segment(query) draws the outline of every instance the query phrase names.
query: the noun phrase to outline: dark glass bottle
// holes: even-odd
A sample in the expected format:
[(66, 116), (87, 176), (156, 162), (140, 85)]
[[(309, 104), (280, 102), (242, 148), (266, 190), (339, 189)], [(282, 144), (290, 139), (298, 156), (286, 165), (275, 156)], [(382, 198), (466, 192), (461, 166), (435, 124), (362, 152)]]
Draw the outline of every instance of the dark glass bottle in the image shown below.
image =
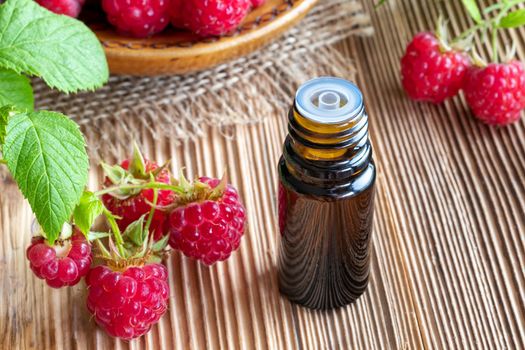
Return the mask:
[(372, 151), (368, 135), (368, 118), (364, 109), (362, 94), (355, 85), (343, 79), (326, 77), (312, 80), (299, 87), (293, 107), (289, 114), (289, 133), (284, 144), (283, 154), (279, 163), (280, 182), (279, 187), (279, 220), (281, 235), (279, 266), (279, 290), (292, 301), (307, 307), (317, 309), (329, 309), (344, 306), (356, 300), (366, 289), (368, 282), (371, 244), (370, 240), (374, 207), (376, 169), (372, 157)]

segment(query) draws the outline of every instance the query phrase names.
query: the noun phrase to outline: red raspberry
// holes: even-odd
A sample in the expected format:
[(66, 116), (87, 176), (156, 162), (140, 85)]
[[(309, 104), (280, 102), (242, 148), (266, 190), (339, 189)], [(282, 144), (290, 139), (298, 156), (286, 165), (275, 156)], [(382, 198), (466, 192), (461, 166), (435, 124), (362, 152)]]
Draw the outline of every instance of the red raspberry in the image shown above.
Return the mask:
[[(149, 213), (151, 209), (150, 203), (154, 200), (154, 189), (144, 189), (139, 193), (126, 199), (121, 199), (109, 194), (103, 195), (102, 199), (106, 207), (115, 215), (121, 218), (117, 221), (120, 229), (123, 231), (133, 222), (137, 220), (142, 216)], [(167, 214), (157, 209), (154, 214), (150, 229), (150, 232), (154, 232), (154, 238), (157, 240), (166, 234), (167, 229), (166, 225)], [(169, 205), (173, 202), (173, 196), (171, 190), (158, 190), (157, 206), (161, 207)], [(170, 184), (170, 175), (169, 171), (165, 169), (158, 174), (155, 179), (158, 182)], [(157, 163), (145, 160), (145, 168), (147, 173), (153, 172), (159, 168)], [(121, 163), (121, 167), (128, 171), (131, 160), (125, 160)], [(110, 179), (106, 177), (104, 186), (109, 187), (113, 185)]]
[(410, 98), (419, 101), (426, 101), (436, 103), (441, 103), (447, 98), (456, 95), (463, 85), (467, 69), (470, 63), (468, 56), (461, 52), (450, 50), (446, 51), (440, 47), (439, 41), (433, 33), (424, 32), (416, 35), (412, 41), (407, 47), (406, 52), (401, 61), (401, 73), (403, 86)]
[(182, 14), (184, 14), (183, 20), (184, 26), (200, 36), (218, 36), (226, 34), (236, 28), (246, 16), (252, 5), (251, 0), (189, 0), (184, 1)]
[(76, 18), (80, 14), (82, 7), (83, 1), (75, 0), (36, 0), (38, 4), (51, 11), (57, 14), (61, 14)]
[(476, 117), (487, 124), (500, 125), (504, 125), (520, 120), (521, 112), (525, 107), (525, 72), (522, 62), (514, 61), (507, 64), (490, 64), (484, 68), (476, 67), (472, 67), (468, 72), (464, 89), (467, 101), (473, 112)]
[(149, 264), (142, 267), (131, 266), (122, 271), (114, 271), (106, 266), (98, 266), (90, 270), (86, 278), (86, 283), (88, 287), (87, 308), (94, 317), (97, 323), (112, 336), (128, 340), (140, 337), (149, 331), (152, 325), (158, 322), (167, 310), (169, 294), (168, 276), (166, 268), (160, 264)]
[(45, 279), (48, 285), (54, 288), (60, 288), (64, 286), (72, 286), (77, 284), (88, 272), (92, 261), (91, 252), (91, 246), (80, 232), (75, 232), (69, 240), (63, 241), (59, 241), (53, 246), (49, 246), (43, 237), (34, 237), (31, 244), (26, 251), (26, 255), (30, 263), (30, 268), (38, 278)]
[(184, 0), (172, 0), (170, 4), (169, 11), (170, 19), (173, 26), (177, 28), (184, 28), (184, 17), (183, 6)]
[(169, 17), (168, 12), (169, 4), (169, 0), (102, 0), (103, 9), (107, 15), (108, 21), (116, 27), (120, 32), (141, 38), (150, 36), (164, 30), (169, 23)]
[(254, 8), (258, 7), (262, 5), (267, 1), (265, 0), (251, 0), (252, 5)]
[[(169, 243), (172, 248), (181, 250), (185, 255), (202, 261), (207, 265), (211, 265), (218, 261), (222, 261), (228, 258), (239, 247), (241, 238), (244, 232), (246, 217), (244, 208), (239, 199), (238, 192), (229, 184), (220, 198), (216, 200), (206, 200), (190, 203), (173, 211), (170, 216), (171, 233)], [(221, 180), (202, 177), (198, 180), (216, 189)]]

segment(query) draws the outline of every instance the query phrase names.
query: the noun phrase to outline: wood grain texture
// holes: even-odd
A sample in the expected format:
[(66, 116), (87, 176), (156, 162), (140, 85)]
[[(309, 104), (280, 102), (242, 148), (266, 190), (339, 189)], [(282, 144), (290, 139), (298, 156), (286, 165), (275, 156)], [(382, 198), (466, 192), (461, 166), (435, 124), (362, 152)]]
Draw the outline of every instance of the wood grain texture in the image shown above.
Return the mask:
[[(10, 180), (2, 177), (0, 203), (0, 349), (372, 349), (521, 349), (525, 348), (525, 159), (525, 121), (503, 128), (487, 127), (472, 120), (463, 98), (456, 98), (440, 106), (413, 103), (403, 95), (399, 82), (399, 59), (407, 42), (415, 32), (432, 27), (440, 11), (451, 14), (451, 26), (458, 32), (468, 24), (459, 1), (393, 0), (386, 7), (374, 12), (371, 1), (365, 2), (373, 18), (377, 34), (372, 38), (351, 39), (341, 45), (341, 51), (359, 67), (358, 84), (362, 87), (367, 104), (378, 172), (371, 275), (368, 291), (352, 306), (329, 312), (312, 311), (292, 305), (278, 294), (276, 269), (278, 246), (276, 199), (277, 163), (286, 130), (286, 115), (269, 117), (261, 123), (224, 130), (207, 128), (205, 135), (192, 141), (155, 144), (146, 136), (142, 137), (146, 154), (161, 161), (173, 157), (173, 168), (185, 166), (191, 174), (220, 175), (227, 168), (233, 183), (238, 186), (249, 213), (249, 228), (240, 250), (226, 263), (208, 269), (175, 253), (167, 260), (171, 287), (170, 311), (148, 335), (139, 341), (126, 343), (109, 339), (90, 319), (84, 307), (85, 295), (80, 286), (66, 290), (52, 291), (32, 275), (24, 258), (32, 217), (28, 206)], [(525, 58), (525, 31), (517, 30), (503, 36), (503, 40), (516, 42), (521, 60)], [(89, 185), (95, 187), (101, 175), (94, 171)]]

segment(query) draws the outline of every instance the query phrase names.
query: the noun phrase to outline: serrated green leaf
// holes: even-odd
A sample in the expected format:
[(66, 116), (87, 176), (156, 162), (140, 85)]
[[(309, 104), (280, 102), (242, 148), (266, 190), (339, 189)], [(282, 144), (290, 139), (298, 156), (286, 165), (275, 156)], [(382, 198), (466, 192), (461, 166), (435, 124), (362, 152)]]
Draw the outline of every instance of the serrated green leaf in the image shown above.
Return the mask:
[(7, 123), (10, 116), (14, 114), (16, 109), (12, 106), (2, 106), (4, 107), (0, 107), (0, 151), (2, 151), (3, 145), (5, 141), (5, 138), (7, 130)]
[(525, 9), (521, 9), (510, 13), (501, 20), (499, 24), (499, 27), (504, 28), (514, 28), (519, 27), (523, 25), (525, 25)]
[(83, 234), (87, 236), (97, 217), (102, 214), (103, 210), (103, 204), (100, 199), (91, 192), (87, 191), (84, 191), (80, 199), (79, 203), (76, 207), (73, 213), (73, 216), (75, 224), (80, 230)]
[(85, 141), (77, 125), (63, 114), (53, 112), (42, 111), (19, 113), (9, 118), (7, 125), (7, 134), (3, 150), (3, 155), (10, 171), (23, 194), (27, 198), (40, 225), (51, 243), (55, 241), (60, 233), (63, 223), (69, 220), (75, 207), (79, 201), (88, 179), (88, 158), (85, 148)]
[(103, 49), (98, 39), (82, 22), (67, 16), (59, 15), (53, 13), (40, 6), (32, 0), (9, 0), (0, 7), (0, 66), (17, 72), (40, 77), (50, 86), (66, 92), (74, 92), (80, 90), (90, 90), (102, 86), (108, 79), (108, 68)]
[(11, 70), (5, 69), (0, 67), (0, 106), (11, 105), (23, 110), (33, 110), (34, 104), (33, 90), (29, 79), (26, 77)]
[(464, 6), (471, 17), (476, 23), (482, 23), (482, 16), (479, 8), (476, 2), (476, 0), (462, 0)]

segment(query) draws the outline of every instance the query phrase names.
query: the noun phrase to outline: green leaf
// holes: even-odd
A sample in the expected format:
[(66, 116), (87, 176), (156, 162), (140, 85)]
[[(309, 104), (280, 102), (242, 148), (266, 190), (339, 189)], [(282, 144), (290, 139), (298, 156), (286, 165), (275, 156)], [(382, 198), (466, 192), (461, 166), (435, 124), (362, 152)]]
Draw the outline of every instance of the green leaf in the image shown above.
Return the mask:
[(91, 192), (87, 191), (84, 191), (80, 199), (79, 203), (76, 207), (73, 213), (73, 216), (75, 224), (80, 230), (84, 235), (88, 236), (90, 230), (98, 216), (102, 214), (104, 208), (102, 203), (100, 199)]
[(2, 106), (4, 107), (0, 107), (0, 151), (2, 151), (3, 145), (4, 144), (7, 131), (7, 125), (9, 117), (17, 113), (15, 108), (12, 106)]
[(514, 28), (519, 27), (523, 25), (525, 25), (525, 9), (521, 9), (510, 13), (502, 19), (501, 20), (499, 24), (499, 27), (504, 28)]
[(480, 10), (476, 2), (476, 0), (462, 0), (464, 6), (471, 17), (477, 24), (482, 23), (483, 21)]
[(40, 225), (51, 243), (55, 241), (60, 233), (63, 223), (69, 220), (75, 207), (79, 201), (88, 179), (88, 158), (85, 148), (85, 141), (76, 124), (65, 116), (54, 112), (40, 111), (42, 112), (31, 112), (19, 113), (9, 118), (7, 125), (7, 134), (3, 150), (3, 155), (9, 169), (23, 194), (27, 198)]
[(382, 6), (387, 1), (385, 0), (379, 0), (375, 5), (375, 7), (376, 9)]
[(155, 252), (160, 252), (164, 250), (167, 247), (169, 239), (169, 235), (166, 235), (160, 240), (156, 242), (152, 245), (152, 251)]
[(17, 72), (40, 77), (50, 86), (66, 92), (94, 89), (103, 85), (108, 79), (108, 68), (104, 53), (100, 43), (94, 34), (81, 22), (68, 16), (58, 15), (51, 12), (40, 6), (32, 0), (9, 0), (0, 7), (0, 66)]
[(144, 230), (144, 223), (146, 215), (143, 215), (137, 220), (131, 223), (126, 229), (123, 236), (129, 238), (134, 244), (138, 246), (142, 246), (147, 235), (147, 231)]
[(0, 106), (12, 105), (22, 110), (33, 110), (34, 104), (33, 90), (29, 79), (28, 78), (11, 70), (0, 68)]

